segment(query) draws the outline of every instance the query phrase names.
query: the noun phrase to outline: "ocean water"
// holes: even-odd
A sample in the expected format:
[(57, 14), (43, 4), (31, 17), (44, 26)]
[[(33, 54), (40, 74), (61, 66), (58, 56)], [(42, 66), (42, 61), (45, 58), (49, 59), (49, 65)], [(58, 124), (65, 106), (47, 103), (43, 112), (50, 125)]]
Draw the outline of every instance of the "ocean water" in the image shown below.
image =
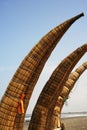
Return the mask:
[(67, 113), (63, 113), (61, 114), (61, 118), (63, 118), (74, 117), (87, 116), (87, 112), (71, 112)]
[[(87, 112), (70, 112), (66, 113), (62, 113), (61, 115), (61, 119), (62, 118), (75, 117), (86, 116), (87, 116)], [(31, 118), (31, 114), (26, 114), (25, 121), (29, 121)]]

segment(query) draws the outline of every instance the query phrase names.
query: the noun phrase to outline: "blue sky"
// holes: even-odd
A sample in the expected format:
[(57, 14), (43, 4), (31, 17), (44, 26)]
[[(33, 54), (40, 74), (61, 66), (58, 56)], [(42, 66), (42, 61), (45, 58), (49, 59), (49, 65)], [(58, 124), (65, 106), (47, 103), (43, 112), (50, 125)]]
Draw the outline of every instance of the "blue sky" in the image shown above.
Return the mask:
[[(37, 98), (46, 82), (49, 78), (51, 74), (56, 67), (61, 61), (64, 58), (74, 50), (78, 47), (87, 42), (87, 1), (85, 0), (66, 0), (68, 1), (60, 0), (36, 0), (38, 1), (32, 0), (0, 0), (0, 96), (1, 98), (4, 93), (4, 92), (10, 81), (13, 75), (23, 59), (36, 43), (49, 31), (56, 26), (68, 19), (82, 12), (86, 15), (74, 23), (61, 40), (57, 47), (54, 50), (52, 54), (47, 62), (38, 82), (36, 85), (30, 104), (30, 108), (29, 106), (28, 111), (30, 114), (36, 102)], [(75, 88), (71, 94), (67, 107), (65, 106), (63, 110), (64, 112), (67, 111), (85, 111), (87, 110), (87, 106), (86, 102), (87, 96), (86, 86), (87, 82), (86, 78), (87, 76), (87, 71), (85, 71), (83, 75), (81, 77), (77, 82)], [(86, 61), (87, 57), (86, 53), (76, 66), (77, 67)]]

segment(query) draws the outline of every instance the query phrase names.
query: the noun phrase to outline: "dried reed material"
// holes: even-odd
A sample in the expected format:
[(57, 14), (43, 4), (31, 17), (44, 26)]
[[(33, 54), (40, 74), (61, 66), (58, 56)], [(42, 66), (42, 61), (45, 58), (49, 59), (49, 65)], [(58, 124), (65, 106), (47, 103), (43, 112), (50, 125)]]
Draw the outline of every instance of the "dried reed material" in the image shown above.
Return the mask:
[(52, 130), (56, 130), (55, 129), (59, 127), (57, 126), (61, 126), (61, 112), (64, 104), (69, 95), (75, 84), (78, 79), (83, 73), (87, 68), (87, 62), (84, 63), (80, 66), (73, 72), (71, 73), (68, 79), (63, 87), (63, 88), (59, 96), (58, 97), (54, 110), (53, 114), (51, 118), (51, 120)]
[(55, 106), (56, 103), (59, 95), (62, 90), (65, 83), (68, 78), (69, 75), (76, 64), (87, 51), (87, 44), (84, 44), (84, 45), (78, 48), (68, 56), (65, 58), (64, 59), (58, 66), (55, 70), (50, 78), (43, 89), (39, 97), (36, 105), (34, 109), (30, 123), (28, 130), (50, 130), (51, 128), (51, 120), (50, 120), (53, 114), (53, 113)]
[[(8, 86), (6, 91), (4, 95), (1, 100), (0, 105), (0, 113), (2, 113), (0, 117), (0, 130), (6, 129), (7, 130), (11, 129), (12, 130), (22, 130), (23, 128), (23, 124), (26, 111), (31, 95), (35, 85), (45, 64), (45, 63), (49, 57), (53, 49), (54, 49), (58, 42), (62, 37), (69, 27), (78, 19), (82, 16), (83, 16), (83, 13), (81, 13), (81, 14), (63, 23), (52, 30), (39, 41), (36, 45), (25, 58), (22, 62), (18, 69), (17, 70)], [(19, 101), (22, 94), (25, 94), (24, 103), (24, 108), (25, 112), (23, 115), (18, 113), (17, 108), (18, 110)], [(5, 122), (7, 123), (4, 123)]]

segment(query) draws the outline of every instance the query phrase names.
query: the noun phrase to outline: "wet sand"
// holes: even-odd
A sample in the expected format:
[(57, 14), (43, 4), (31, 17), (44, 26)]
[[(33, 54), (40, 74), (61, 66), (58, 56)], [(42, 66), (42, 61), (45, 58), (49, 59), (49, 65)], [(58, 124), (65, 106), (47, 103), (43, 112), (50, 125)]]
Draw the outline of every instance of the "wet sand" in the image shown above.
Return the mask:
[[(62, 121), (65, 125), (65, 130), (87, 130), (87, 116), (85, 117), (74, 117), (66, 118), (62, 119)], [(22, 130), (28, 130), (28, 128), (29, 122), (25, 122), (24, 127), (24, 129)]]

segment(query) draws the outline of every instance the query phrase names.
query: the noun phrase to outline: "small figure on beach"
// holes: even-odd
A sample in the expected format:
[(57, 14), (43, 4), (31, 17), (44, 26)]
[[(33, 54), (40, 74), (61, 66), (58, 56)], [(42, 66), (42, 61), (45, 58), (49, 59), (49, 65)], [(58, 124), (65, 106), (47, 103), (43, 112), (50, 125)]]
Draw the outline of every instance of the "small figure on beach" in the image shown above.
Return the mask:
[(61, 123), (61, 126), (53, 130), (65, 130), (65, 128), (64, 123)]
[(61, 130), (65, 130), (65, 127), (63, 122), (61, 122)]

